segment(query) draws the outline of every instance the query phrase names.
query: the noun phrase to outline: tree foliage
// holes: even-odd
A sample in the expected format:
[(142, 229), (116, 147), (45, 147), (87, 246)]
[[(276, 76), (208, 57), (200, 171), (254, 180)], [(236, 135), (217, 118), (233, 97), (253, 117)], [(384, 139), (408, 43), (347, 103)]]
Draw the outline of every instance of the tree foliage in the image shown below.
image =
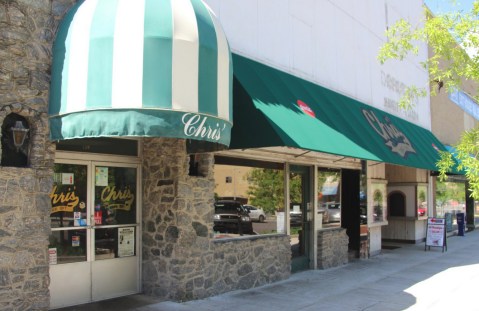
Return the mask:
[[(479, 82), (479, 0), (475, 0), (471, 11), (460, 11), (443, 14), (433, 15), (425, 8), (424, 19), (416, 25), (404, 19), (399, 20), (387, 30), (386, 35), (388, 40), (379, 51), (378, 60), (383, 63), (390, 59), (403, 60), (410, 55), (417, 55), (419, 51), (419, 44), (426, 42), (431, 50), (430, 56), (421, 64), (428, 70), (430, 81), (429, 86), (411, 86), (407, 88), (403, 97), (400, 102), (401, 108), (410, 109), (415, 97), (427, 95), (426, 88), (430, 86), (431, 95), (435, 95), (441, 89), (447, 92), (451, 92), (461, 89), (462, 82), (467, 81)], [(459, 166), (465, 173), (469, 181), (473, 198), (479, 199), (479, 129), (475, 128), (464, 133), (455, 147), (457, 151), (456, 157), (460, 162)], [(443, 152), (437, 166), (443, 181), (446, 177), (446, 173), (450, 171), (455, 164), (451, 154)], [(479, 97), (476, 91), (476, 94), (470, 94), (477, 102)]]
[[(266, 169), (260, 168), (255, 168), (249, 173), (248, 178), (250, 181), (248, 192), (247, 192), (250, 197), (251, 204), (263, 208), (265, 212), (272, 213), (276, 211), (284, 209), (284, 172), (281, 170)], [(301, 182), (300, 175), (295, 174), (291, 174), (290, 183), (290, 202), (301, 202)]]

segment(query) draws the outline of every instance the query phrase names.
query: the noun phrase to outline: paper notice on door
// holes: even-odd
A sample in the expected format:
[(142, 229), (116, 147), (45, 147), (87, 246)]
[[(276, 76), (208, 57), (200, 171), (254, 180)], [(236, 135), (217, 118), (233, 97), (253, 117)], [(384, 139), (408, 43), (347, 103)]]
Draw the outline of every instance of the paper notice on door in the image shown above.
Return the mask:
[(72, 236), (72, 247), (79, 247), (80, 245), (80, 236)]
[(121, 257), (134, 256), (135, 244), (135, 227), (126, 227), (122, 228), (119, 228), (118, 237), (118, 257)]
[(52, 265), (56, 265), (57, 263), (57, 248), (49, 248), (49, 264)]
[(74, 183), (74, 174), (72, 173), (62, 173), (61, 176), (61, 183), (64, 185), (73, 185)]
[(95, 170), (95, 185), (98, 186), (108, 186), (108, 167), (96, 167)]

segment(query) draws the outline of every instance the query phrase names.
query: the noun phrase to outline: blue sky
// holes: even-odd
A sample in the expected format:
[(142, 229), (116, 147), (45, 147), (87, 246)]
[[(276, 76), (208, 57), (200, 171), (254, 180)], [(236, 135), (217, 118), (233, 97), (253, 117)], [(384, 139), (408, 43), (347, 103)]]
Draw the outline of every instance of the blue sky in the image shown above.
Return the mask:
[(432, 12), (438, 14), (445, 13), (453, 11), (470, 11), (472, 8), (472, 4), (473, 0), (425, 0), (426, 5), (430, 8)]

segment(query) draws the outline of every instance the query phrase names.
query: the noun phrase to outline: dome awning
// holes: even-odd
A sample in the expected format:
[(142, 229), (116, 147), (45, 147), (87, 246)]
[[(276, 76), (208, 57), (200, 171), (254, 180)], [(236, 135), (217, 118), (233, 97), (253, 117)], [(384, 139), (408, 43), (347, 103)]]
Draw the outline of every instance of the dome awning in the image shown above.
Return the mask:
[(86, 0), (73, 7), (65, 17), (59, 29), (53, 48), (53, 59), (49, 109), (51, 140), (58, 140), (88, 137), (168, 137), (190, 139), (203, 142), (218, 143), (224, 147), (229, 145), (232, 122), (232, 60), (226, 37), (212, 11), (200, 0)]

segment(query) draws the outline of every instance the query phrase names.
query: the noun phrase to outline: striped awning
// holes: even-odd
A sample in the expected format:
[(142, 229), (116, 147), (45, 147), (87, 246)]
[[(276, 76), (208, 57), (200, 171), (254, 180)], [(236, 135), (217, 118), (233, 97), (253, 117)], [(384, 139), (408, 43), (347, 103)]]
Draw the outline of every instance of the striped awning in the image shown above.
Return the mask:
[(229, 145), (232, 122), (232, 64), (230, 50), (224, 33), (211, 10), (200, 0), (85, 0), (78, 3), (65, 17), (59, 29), (53, 48), (53, 59), (49, 109), (51, 140), (59, 140), (88, 137), (126, 136), (183, 138)]

